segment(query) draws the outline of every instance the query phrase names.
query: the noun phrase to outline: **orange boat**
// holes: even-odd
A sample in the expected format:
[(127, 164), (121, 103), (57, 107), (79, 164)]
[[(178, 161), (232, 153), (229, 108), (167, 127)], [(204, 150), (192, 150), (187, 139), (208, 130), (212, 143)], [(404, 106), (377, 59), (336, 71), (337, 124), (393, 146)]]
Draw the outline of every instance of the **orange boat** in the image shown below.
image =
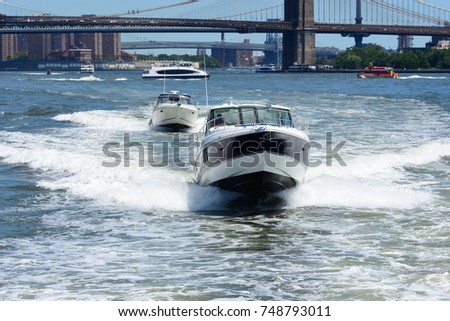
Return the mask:
[(359, 78), (398, 78), (398, 74), (394, 72), (392, 68), (390, 67), (371, 66), (364, 68), (363, 72), (357, 74), (358, 79)]

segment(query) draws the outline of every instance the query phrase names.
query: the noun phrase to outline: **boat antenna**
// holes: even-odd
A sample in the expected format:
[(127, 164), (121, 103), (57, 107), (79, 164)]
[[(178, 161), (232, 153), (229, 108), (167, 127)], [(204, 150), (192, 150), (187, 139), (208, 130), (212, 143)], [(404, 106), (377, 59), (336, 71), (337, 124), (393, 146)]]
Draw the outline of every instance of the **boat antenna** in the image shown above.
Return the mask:
[(164, 70), (163, 86), (163, 92), (166, 93), (166, 70)]
[(205, 72), (205, 87), (206, 103), (206, 107), (209, 108), (208, 92), (208, 88), (207, 81), (208, 79), (206, 71), (206, 56), (204, 51), (203, 53), (204, 70)]

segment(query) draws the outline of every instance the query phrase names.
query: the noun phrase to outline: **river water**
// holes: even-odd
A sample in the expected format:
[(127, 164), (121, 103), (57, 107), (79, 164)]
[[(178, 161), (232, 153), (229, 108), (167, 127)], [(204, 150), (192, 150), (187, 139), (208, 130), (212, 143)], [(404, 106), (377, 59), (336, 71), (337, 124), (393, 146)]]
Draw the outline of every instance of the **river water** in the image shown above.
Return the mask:
[[(450, 293), (450, 74), (401, 74), (399, 79), (359, 79), (353, 74), (262, 74), (213, 71), (207, 86), (207, 100), (204, 81), (142, 81), (139, 72), (100, 72), (88, 76), (75, 73), (1, 72), (0, 80), (0, 300), (387, 300), (449, 300)], [(235, 195), (213, 188), (201, 188), (191, 183), (193, 173), (192, 162), (204, 118), (200, 119), (196, 128), (181, 134), (157, 131), (148, 126), (152, 102), (165, 88), (189, 93), (198, 100), (203, 115), (209, 105), (221, 104), (230, 99), (281, 104), (292, 108), (296, 125), (309, 122), (309, 136), (315, 143), (310, 155), (317, 165), (309, 169), (301, 187), (280, 194), (277, 199), (251, 204), (235, 203)], [(104, 150), (108, 143), (119, 145), (120, 165), (110, 166), (113, 160)], [(327, 146), (336, 153), (326, 163)], [(130, 141), (131, 149), (123, 148)]]

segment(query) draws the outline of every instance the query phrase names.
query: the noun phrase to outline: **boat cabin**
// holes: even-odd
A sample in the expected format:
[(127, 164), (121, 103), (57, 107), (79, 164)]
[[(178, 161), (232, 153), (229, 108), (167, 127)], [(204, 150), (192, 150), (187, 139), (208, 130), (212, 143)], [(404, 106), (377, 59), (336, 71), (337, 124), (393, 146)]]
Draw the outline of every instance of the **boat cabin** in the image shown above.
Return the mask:
[(289, 127), (293, 127), (292, 119), (289, 108), (278, 106), (264, 105), (252, 105), (233, 105), (214, 108), (209, 112), (207, 120), (206, 133), (207, 133), (212, 129), (224, 126), (244, 126), (267, 125)]
[(380, 75), (393, 75), (394, 72), (392, 68), (386, 67), (368, 67), (363, 70), (363, 73), (369, 74)]

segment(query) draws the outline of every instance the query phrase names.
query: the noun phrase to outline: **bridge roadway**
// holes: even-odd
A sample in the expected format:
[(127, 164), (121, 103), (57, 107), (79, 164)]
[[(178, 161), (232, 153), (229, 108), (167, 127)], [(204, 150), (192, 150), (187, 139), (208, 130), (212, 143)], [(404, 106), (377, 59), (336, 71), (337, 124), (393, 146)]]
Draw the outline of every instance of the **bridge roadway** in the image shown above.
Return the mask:
[(274, 44), (259, 44), (253, 43), (231, 42), (224, 42), (220, 41), (210, 42), (202, 41), (202, 42), (174, 41), (135, 41), (131, 42), (121, 42), (121, 48), (126, 50), (139, 49), (153, 49), (176, 48), (192, 48), (215, 49), (231, 49), (238, 50), (261, 51), (276, 51), (278, 47)]
[[(111, 32), (134, 33), (169, 32), (215, 32), (260, 33), (273, 32), (277, 33), (290, 32), (298, 30), (294, 23), (286, 21), (249, 21), (202, 19), (177, 19), (155, 18), (126, 18), (95, 16), (83, 16), (79, 17), (69, 16), (10, 16), (0, 15), (0, 33), (34, 33)], [(404, 35), (441, 36), (450, 36), (450, 25), (440, 26), (413, 26), (389, 25), (343, 24), (332, 24), (316, 23), (309, 30), (316, 33), (358, 33)]]
[[(281, 49), (275, 44), (261, 44), (253, 43), (223, 42), (219, 41), (213, 42), (197, 42), (175, 41), (134, 41), (130, 42), (121, 42), (121, 48), (125, 50), (159, 49), (174, 48), (183, 48), (196, 49), (200, 48), (205, 49), (225, 49), (238, 50), (261, 51), (268, 51), (275, 52)], [(337, 48), (329, 47), (317, 47), (316, 50), (317, 55), (328, 56), (336, 55), (339, 51)]]

